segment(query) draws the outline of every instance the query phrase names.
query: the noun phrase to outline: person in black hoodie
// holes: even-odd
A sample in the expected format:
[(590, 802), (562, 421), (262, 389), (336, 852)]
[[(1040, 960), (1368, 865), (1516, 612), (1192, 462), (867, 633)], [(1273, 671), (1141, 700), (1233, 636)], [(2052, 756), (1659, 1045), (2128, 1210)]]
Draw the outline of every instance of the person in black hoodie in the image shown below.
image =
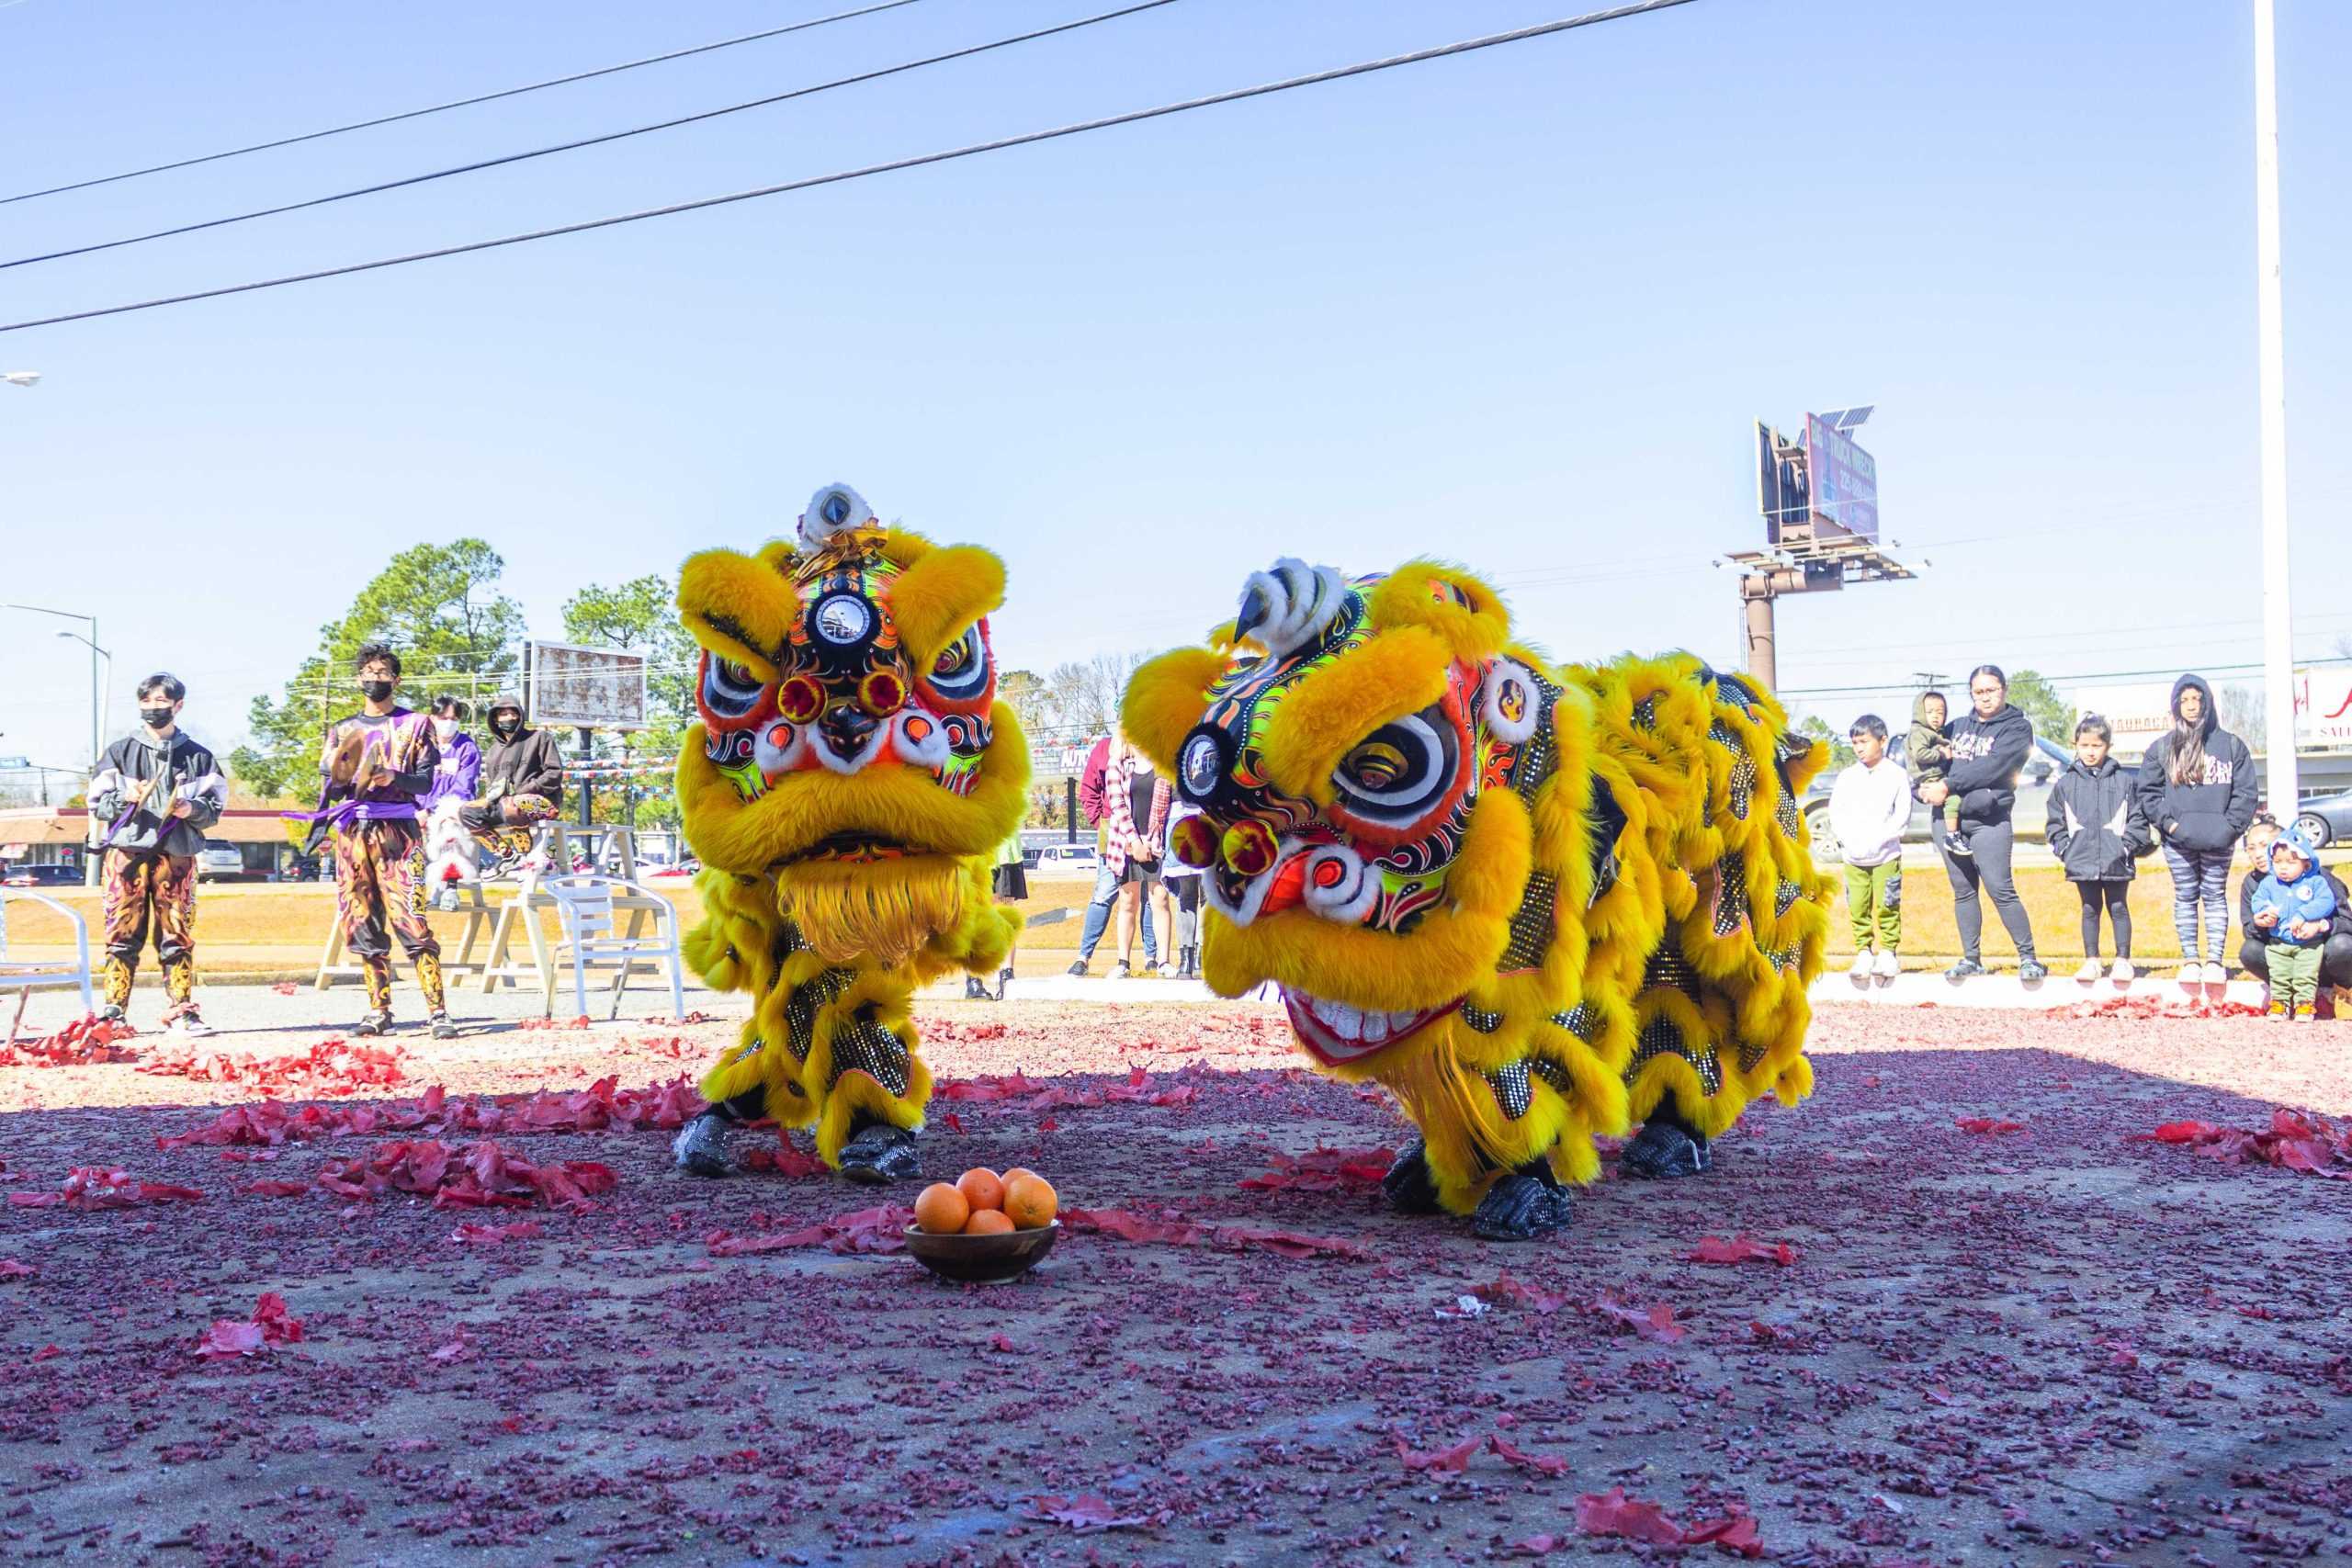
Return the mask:
[(521, 696), (509, 692), (497, 694), (490, 707), (489, 725), (495, 741), (482, 759), (480, 780), (484, 798), (460, 808), (459, 819), (486, 846), (507, 861), (518, 860), (529, 852), (537, 825), (554, 817), (560, 808), (563, 784), (561, 754), (551, 733), (526, 727)]
[(1978, 887), (1986, 889), (2018, 953), (2020, 980), (2041, 981), (2048, 972), (2036, 956), (2030, 925), (2011, 871), (2016, 777), (2032, 751), (2031, 720), (2007, 702), (2006, 674), (1989, 663), (1972, 671), (1970, 682), (1972, 709), (1950, 725), (1953, 757), (1944, 779), (1921, 784), (1917, 797), (1937, 808), (1955, 795), (1962, 802), (1958, 832), (1943, 829), (1941, 809), (1931, 818), (1954, 894), (1956, 921), (1963, 946), (1963, 958), (1946, 974), (1954, 982), (1986, 974), (1981, 956), (1982, 911)]
[[(2102, 717), (2085, 714), (2075, 728), (2075, 756), (2051, 790), (2045, 836), (2080, 897), (2085, 963), (2075, 978), (2088, 985), (2106, 973), (2119, 984), (2134, 978), (2128, 897), (2137, 856), (2154, 849), (2154, 840), (2138, 806), (2133, 780), (2109, 754), (2112, 729)], [(2116, 959), (2111, 971), (2103, 971), (2099, 959), (2100, 912), (2104, 908), (2112, 930)]]
[(187, 691), (177, 677), (159, 671), (141, 681), (136, 690), (141, 727), (107, 748), (90, 782), (87, 809), (108, 825), (103, 839), (103, 922), (107, 953), (102, 967), (105, 1019), (121, 1021), (131, 996), (138, 964), (152, 929), (164, 984), (166, 1028), (178, 1034), (209, 1035), (193, 998), (196, 855), (226, 806), (227, 783), (211, 753), (176, 726)]
[[(2243, 840), (2253, 864), (2240, 885), (2238, 905), (2243, 941), (2240, 952), (2241, 964), (2247, 972), (2268, 982), (2267, 951), (2262, 932), (2255, 926), (2253, 905), (2255, 892), (2268, 870), (2270, 847), (2283, 830), (2278, 819), (2267, 812), (2255, 817)], [(2321, 1016), (2332, 1016), (2330, 998), (2336, 990), (2352, 990), (2352, 895), (2335, 873), (2321, 869), (2335, 897), (2335, 907), (2329, 933), (2323, 947), (2319, 979)]]
[[(2222, 962), (2229, 920), (2227, 877), (2234, 844), (2252, 823), (2257, 806), (2257, 782), (2247, 746), (2238, 738), (2220, 728), (2212, 691), (2202, 678), (2191, 673), (2178, 677), (2171, 695), (2172, 729), (2147, 748), (2136, 784), (2143, 813), (2160, 835), (2174, 878), (2176, 924), (2184, 962), (2179, 978), (2183, 985), (2221, 984), (2227, 978)], [(2203, 942), (2199, 942), (2199, 909), (2204, 915)]]

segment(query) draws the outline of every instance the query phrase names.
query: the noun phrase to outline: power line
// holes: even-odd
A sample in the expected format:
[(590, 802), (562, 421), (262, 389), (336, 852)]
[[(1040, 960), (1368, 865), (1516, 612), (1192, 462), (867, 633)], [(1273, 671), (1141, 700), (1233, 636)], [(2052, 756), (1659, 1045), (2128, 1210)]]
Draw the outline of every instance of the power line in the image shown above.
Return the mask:
[(949, 51), (860, 73), (763, 97), (606, 133), (502, 155), (284, 204), (162, 229), (135, 235), (0, 262), (0, 270), (78, 256), (297, 211), (624, 140), (813, 96), (1075, 30), (1171, 4), (1176, 0), (1142, 0), (1125, 7)]
[(1686, 5), (1691, 0), (1639, 0), (1611, 8), (1414, 51), (1039, 130), (778, 184), (495, 238), (209, 289), (0, 325), (0, 333), (105, 317), (365, 272), (542, 240), (792, 192), (1023, 146), (1483, 50)]
[(920, 0), (880, 0), (874, 4), (800, 22), (526, 85), (291, 136), (1, 197), (1, 206), (207, 164), (441, 113), (797, 32), (916, 4)]

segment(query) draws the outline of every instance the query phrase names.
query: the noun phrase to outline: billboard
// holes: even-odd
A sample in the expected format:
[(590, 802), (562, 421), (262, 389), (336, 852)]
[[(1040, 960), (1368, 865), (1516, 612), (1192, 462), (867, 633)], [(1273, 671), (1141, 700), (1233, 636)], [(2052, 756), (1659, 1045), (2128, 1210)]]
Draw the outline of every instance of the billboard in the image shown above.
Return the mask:
[(1846, 536), (1875, 543), (1880, 534), (1874, 457), (1818, 415), (1807, 414), (1805, 445), (1807, 475), (1815, 537), (1837, 538)]
[(576, 727), (620, 731), (639, 730), (648, 727), (646, 660), (642, 654), (610, 649), (534, 641), (527, 646), (526, 666), (526, 699), (529, 722), (541, 727)]
[(1784, 455), (1784, 443), (1777, 431), (1759, 420), (1757, 423), (1758, 475), (1758, 507), (1767, 525), (1767, 544), (1781, 545), (1785, 535), (1791, 541), (1809, 537), (1811, 513), (1802, 455)]
[(2336, 665), (2301, 669), (2295, 673), (2294, 702), (2298, 750), (2352, 750), (2352, 666)]
[[(2102, 716), (2111, 728), (2111, 750), (2120, 760), (2137, 761), (2149, 744), (2167, 732), (2172, 723), (2169, 707), (2171, 682), (2162, 681), (2074, 689), (2067, 694), (2080, 715)], [(2063, 748), (2071, 748), (2072, 736), (2053, 736), (2050, 738)]]

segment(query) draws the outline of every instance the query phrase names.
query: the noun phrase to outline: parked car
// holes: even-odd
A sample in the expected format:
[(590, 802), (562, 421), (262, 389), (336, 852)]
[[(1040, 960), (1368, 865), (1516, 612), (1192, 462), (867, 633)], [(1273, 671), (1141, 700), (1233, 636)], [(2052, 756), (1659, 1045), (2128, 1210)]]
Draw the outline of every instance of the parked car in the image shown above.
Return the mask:
[(0, 886), (34, 887), (39, 886), (74, 886), (83, 884), (83, 873), (74, 866), (55, 864), (39, 864), (16, 868), (0, 876)]
[[(2044, 838), (2049, 795), (2057, 777), (2072, 759), (2072, 752), (2044, 736), (2034, 736), (2034, 751), (2018, 775), (2012, 820), (2017, 839), (2039, 841)], [(1828, 817), (1828, 800), (1838, 770), (1834, 766), (1825, 769), (1809, 786), (1802, 803), (1815, 860), (1822, 866), (1840, 864), (1843, 858)], [(1903, 838), (1906, 844), (1933, 842), (1930, 808), (1915, 800), (1912, 817)], [(1899, 735), (1890, 739), (1889, 754), (1896, 766), (1904, 765), (1905, 738)]]
[(2352, 790), (2343, 793), (2307, 799), (2300, 803), (2296, 821), (2317, 847), (2325, 847), (2334, 842), (2352, 842)]
[(195, 857), (197, 876), (199, 881), (243, 876), (245, 870), (243, 854), (235, 845), (224, 840), (207, 839)]
[(1095, 846), (1091, 842), (1047, 844), (1041, 849), (1031, 869), (1035, 874), (1046, 877), (1091, 878), (1098, 873), (1100, 859)]

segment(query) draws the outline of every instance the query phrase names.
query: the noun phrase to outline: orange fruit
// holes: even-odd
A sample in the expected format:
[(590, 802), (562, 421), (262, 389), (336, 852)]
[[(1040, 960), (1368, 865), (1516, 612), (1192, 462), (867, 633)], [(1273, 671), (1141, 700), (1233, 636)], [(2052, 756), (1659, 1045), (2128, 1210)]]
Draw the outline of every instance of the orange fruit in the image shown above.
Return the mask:
[(1039, 1179), (1037, 1173), (1026, 1168), (1016, 1167), (1006, 1169), (1001, 1178), (1009, 1191), (1014, 1180), (1022, 1178)]
[(1012, 1233), (1015, 1228), (1013, 1222), (1001, 1211), (993, 1209), (982, 1209), (972, 1212), (963, 1229), (963, 1235), (993, 1235)]
[(1004, 1211), (1018, 1229), (1044, 1228), (1052, 1223), (1057, 1211), (1057, 1194), (1050, 1183), (1034, 1174), (1020, 1174), (1007, 1182)]
[(956, 1186), (944, 1182), (935, 1182), (926, 1187), (919, 1195), (913, 1207), (918, 1227), (927, 1234), (948, 1235), (960, 1233), (970, 1216), (970, 1206), (964, 1195)]
[(1003, 1207), (1004, 1181), (992, 1170), (986, 1168), (975, 1168), (966, 1171), (955, 1184), (973, 1212), (1000, 1210)]

